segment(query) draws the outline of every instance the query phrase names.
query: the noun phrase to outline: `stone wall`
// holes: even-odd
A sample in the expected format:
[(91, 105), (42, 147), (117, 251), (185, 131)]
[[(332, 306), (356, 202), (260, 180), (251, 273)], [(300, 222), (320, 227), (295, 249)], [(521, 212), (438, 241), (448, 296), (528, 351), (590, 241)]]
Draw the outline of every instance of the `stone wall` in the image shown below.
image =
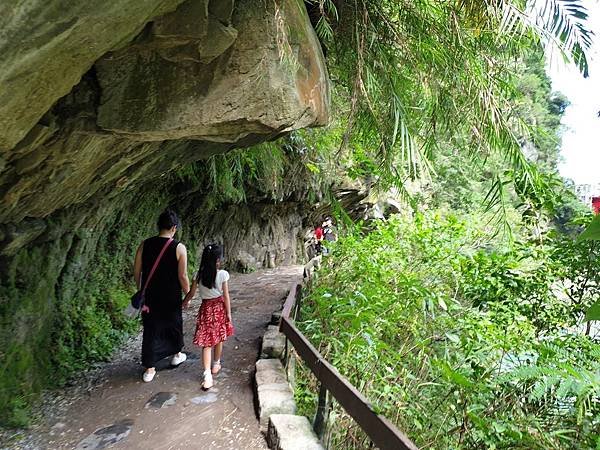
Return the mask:
[(140, 239), (153, 233), (157, 214), (168, 205), (177, 210), (185, 221), (181, 239), (188, 244), (192, 258), (205, 241), (223, 241), (231, 267), (246, 270), (294, 262), (304, 213), (302, 178), (286, 193), (275, 200), (252, 188), (245, 204), (222, 203), (217, 211), (206, 207), (206, 183), (188, 184), (175, 175), (212, 155), (276, 138), (291, 130), (327, 123), (329, 96), (328, 80), (323, 56), (301, 0), (159, 0), (95, 2), (48, 0), (0, 4), (0, 335), (0, 416), (4, 423), (23, 424), (31, 397), (42, 388), (65, 380), (71, 372), (108, 355), (123, 333), (132, 329), (120, 314), (131, 290), (131, 258)]

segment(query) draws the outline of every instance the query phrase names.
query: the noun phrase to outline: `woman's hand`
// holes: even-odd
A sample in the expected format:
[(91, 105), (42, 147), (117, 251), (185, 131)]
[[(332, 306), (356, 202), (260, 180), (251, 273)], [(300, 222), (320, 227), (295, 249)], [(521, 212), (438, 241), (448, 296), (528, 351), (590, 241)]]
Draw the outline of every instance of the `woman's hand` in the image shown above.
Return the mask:
[(191, 287), (185, 296), (182, 305), (183, 308), (187, 308), (191, 302), (191, 301), (195, 294), (197, 289), (197, 282), (198, 281), (194, 280)]

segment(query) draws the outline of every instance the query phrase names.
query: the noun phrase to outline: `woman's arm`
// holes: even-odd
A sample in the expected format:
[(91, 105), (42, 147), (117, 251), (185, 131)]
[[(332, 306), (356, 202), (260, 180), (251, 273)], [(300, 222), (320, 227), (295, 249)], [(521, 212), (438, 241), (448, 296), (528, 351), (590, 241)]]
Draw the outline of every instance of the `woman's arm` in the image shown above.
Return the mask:
[(197, 288), (197, 281), (193, 280), (191, 287), (191, 289), (187, 293), (184, 299), (182, 304), (183, 308), (187, 308), (189, 305), (196, 292)]
[(228, 282), (224, 281), (222, 285), (223, 294), (226, 312), (228, 318), (231, 323), (232, 321), (230, 299), (230, 297), (228, 287)]
[(186, 247), (182, 244), (180, 242), (176, 249), (176, 253), (178, 262), (178, 276), (181, 287), (186, 296), (190, 290), (190, 286), (187, 271), (187, 252)]
[(139, 290), (142, 288), (141, 285), (142, 260), (143, 241), (139, 246), (136, 252), (134, 263), (134, 278), (137, 289)]

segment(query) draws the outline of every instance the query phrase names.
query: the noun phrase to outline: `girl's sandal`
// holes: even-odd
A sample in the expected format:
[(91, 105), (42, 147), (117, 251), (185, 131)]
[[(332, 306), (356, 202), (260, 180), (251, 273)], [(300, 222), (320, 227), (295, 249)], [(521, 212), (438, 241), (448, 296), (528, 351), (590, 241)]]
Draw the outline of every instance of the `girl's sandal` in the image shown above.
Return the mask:
[(212, 376), (209, 371), (207, 374), (205, 371), (204, 379), (202, 384), (202, 388), (205, 392), (206, 391), (213, 387), (214, 384)]
[(219, 362), (214, 362), (212, 365), (211, 371), (212, 375), (216, 375), (221, 369), (221, 363)]

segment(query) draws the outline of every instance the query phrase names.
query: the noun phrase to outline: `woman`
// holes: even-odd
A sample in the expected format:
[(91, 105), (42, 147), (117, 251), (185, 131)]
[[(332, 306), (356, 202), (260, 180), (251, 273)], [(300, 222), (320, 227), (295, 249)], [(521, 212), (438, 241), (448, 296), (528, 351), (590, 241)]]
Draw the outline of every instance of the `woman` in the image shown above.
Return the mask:
[(156, 362), (172, 354), (171, 364), (176, 366), (185, 361), (187, 357), (181, 350), (183, 346), (182, 292), (189, 292), (189, 282), (187, 274), (187, 251), (184, 245), (173, 238), (180, 224), (179, 219), (173, 211), (167, 210), (158, 217), (157, 227), (159, 231), (158, 236), (147, 239), (140, 244), (135, 257), (134, 272), (135, 281), (139, 290), (143, 287), (161, 252), (161, 258), (156, 267), (145, 290), (145, 301), (142, 310), (143, 333), (142, 352), (142, 364), (146, 369), (143, 375), (143, 382), (150, 382), (154, 378)]

